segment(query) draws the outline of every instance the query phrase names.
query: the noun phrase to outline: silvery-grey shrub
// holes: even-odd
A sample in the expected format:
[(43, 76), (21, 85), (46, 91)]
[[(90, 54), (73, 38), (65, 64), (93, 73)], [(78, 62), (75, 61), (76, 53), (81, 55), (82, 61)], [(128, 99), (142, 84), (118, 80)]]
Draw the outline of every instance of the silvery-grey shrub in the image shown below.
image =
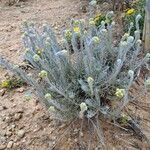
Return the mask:
[[(82, 117), (91, 118), (99, 114), (101, 114), (107, 117), (116, 118), (120, 115), (123, 108), (131, 101), (136, 99), (129, 90), (131, 89), (133, 85), (140, 75), (141, 69), (145, 68), (149, 71), (148, 63), (150, 58), (150, 53), (143, 57), (141, 50), (140, 32), (138, 23), (141, 16), (139, 14), (136, 18), (136, 27), (135, 36), (130, 36), (130, 31), (133, 25), (132, 22), (128, 33), (125, 33), (120, 40), (117, 46), (114, 44), (113, 35), (116, 31), (115, 28), (115, 22), (109, 23), (101, 22), (101, 25), (97, 28), (91, 18), (88, 25), (85, 25), (84, 20), (74, 20), (70, 29), (63, 32), (63, 40), (59, 44), (52, 30), (48, 25), (43, 25), (43, 31), (37, 29), (33, 23), (24, 22), (23, 31), (23, 42), (26, 50), (24, 58), (34, 67), (37, 73), (36, 77), (32, 76), (21, 69), (16, 65), (10, 63), (1, 57), (0, 60), (0, 64), (8, 69), (12, 70), (16, 74), (23, 78), (28, 83), (33, 86), (40, 100), (56, 118), (63, 120), (71, 119), (77, 117), (84, 118)], [(146, 78), (144, 87), (140, 91), (144, 94), (150, 85), (150, 78)], [(116, 106), (112, 106), (113, 102), (115, 102)], [(41, 77), (41, 81), (36, 79)]]

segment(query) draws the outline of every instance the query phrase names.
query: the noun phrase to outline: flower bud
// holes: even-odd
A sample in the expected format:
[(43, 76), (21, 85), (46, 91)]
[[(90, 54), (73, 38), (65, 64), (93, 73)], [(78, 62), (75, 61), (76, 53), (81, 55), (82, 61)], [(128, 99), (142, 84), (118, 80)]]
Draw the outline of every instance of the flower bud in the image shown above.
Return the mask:
[(86, 104), (87, 103), (82, 102), (80, 105), (81, 112), (85, 112), (88, 108)]
[(122, 89), (117, 88), (116, 91), (115, 95), (119, 98), (123, 98), (125, 93), (125, 91), (126, 90)]
[(36, 62), (40, 60), (40, 56), (37, 54), (36, 53), (33, 57), (33, 60)]
[(133, 27), (134, 25), (134, 23), (132, 21), (130, 24), (130, 27)]
[(65, 32), (65, 36), (68, 40), (71, 39), (72, 35), (71, 31), (70, 30), (66, 30)]
[(125, 33), (123, 36), (124, 39), (126, 39), (130, 36), (129, 33)]
[(92, 77), (88, 77), (87, 80), (88, 83), (90, 84), (94, 82), (94, 79)]
[(25, 53), (29, 52), (30, 50), (31, 49), (27, 48), (25, 49)]
[(134, 71), (130, 70), (128, 72), (129, 76), (133, 76), (134, 75)]
[(76, 26), (80, 24), (80, 21), (78, 20), (74, 20), (74, 25), (76, 25)]
[(142, 43), (142, 42), (139, 38), (136, 42), (137, 44), (141, 45)]
[(52, 99), (52, 97), (50, 93), (48, 93), (45, 95), (45, 99), (50, 100)]
[(47, 71), (43, 70), (39, 73), (40, 78), (41, 77), (42, 78), (47, 77)]
[(92, 40), (95, 44), (99, 44), (100, 40), (99, 37), (95, 36), (92, 38)]
[(55, 112), (55, 107), (54, 106), (50, 106), (48, 110), (51, 112)]
[(89, 25), (91, 26), (95, 26), (95, 22), (93, 21), (89, 21)]

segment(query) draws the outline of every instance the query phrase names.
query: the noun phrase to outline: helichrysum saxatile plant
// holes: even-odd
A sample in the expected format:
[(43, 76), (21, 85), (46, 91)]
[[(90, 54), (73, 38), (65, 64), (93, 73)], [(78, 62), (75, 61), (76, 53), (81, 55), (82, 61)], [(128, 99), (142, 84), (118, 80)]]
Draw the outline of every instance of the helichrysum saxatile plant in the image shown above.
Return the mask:
[[(136, 19), (136, 30), (134, 35), (130, 36), (130, 31), (123, 35), (117, 47), (114, 46), (113, 41), (113, 33), (115, 32), (114, 28), (115, 22), (113, 21), (103, 20), (98, 28), (92, 18), (89, 21), (88, 26), (85, 25), (84, 20), (79, 20), (73, 21), (71, 28), (68, 30), (64, 31), (63, 38), (64, 45), (58, 43), (52, 30), (48, 25), (43, 25), (43, 31), (40, 32), (34, 25), (27, 22), (24, 23), (24, 31), (23, 40), (26, 51), (24, 58), (35, 68), (38, 73), (37, 78), (41, 79), (39, 83), (33, 76), (30, 76), (24, 71), (1, 58), (0, 63), (7, 68), (12, 70), (35, 88), (36, 92), (40, 99), (46, 106), (50, 112), (54, 114), (57, 119), (68, 119), (76, 117), (84, 118), (91, 118), (100, 113), (108, 117), (117, 117), (121, 115), (121, 111), (130, 101), (134, 99), (133, 95), (129, 91), (132, 87), (133, 83), (139, 78), (141, 69), (144, 67), (149, 70), (148, 64), (150, 57), (149, 53), (144, 57), (139, 56), (141, 47), (140, 32), (138, 24), (140, 17), (139, 15)], [(150, 79), (148, 77), (145, 81), (145, 87), (149, 87), (150, 83)], [(111, 104), (114, 100), (118, 102), (114, 108)], [(70, 53), (70, 44), (73, 51), (73, 54)], [(112, 15), (112, 12), (106, 16)], [(95, 1), (90, 4), (95, 4)]]

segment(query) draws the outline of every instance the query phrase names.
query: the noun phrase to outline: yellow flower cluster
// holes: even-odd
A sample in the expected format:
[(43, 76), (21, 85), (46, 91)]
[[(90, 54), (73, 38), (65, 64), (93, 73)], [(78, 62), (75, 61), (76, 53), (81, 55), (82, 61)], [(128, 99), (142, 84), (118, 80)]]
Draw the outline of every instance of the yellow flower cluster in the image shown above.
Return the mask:
[(53, 98), (52, 97), (50, 93), (48, 93), (45, 95), (45, 99), (49, 100)]
[(75, 33), (80, 33), (80, 28), (78, 27), (74, 27), (73, 30)]
[(115, 95), (119, 98), (123, 98), (124, 96), (125, 91), (126, 90), (122, 89), (117, 88), (116, 91)]
[(68, 41), (71, 42), (72, 34), (70, 30), (66, 30), (65, 32), (65, 36)]
[(80, 105), (81, 112), (85, 112), (88, 108), (86, 104), (87, 103), (82, 102)]
[(128, 10), (126, 14), (129, 15), (133, 14), (135, 11), (136, 10), (132, 8)]
[(1, 85), (2, 88), (9, 88), (10, 84), (8, 80), (6, 80), (2, 82)]
[(101, 16), (101, 14), (100, 14), (96, 15), (96, 16), (94, 20), (95, 22), (99, 21), (99, 20)]

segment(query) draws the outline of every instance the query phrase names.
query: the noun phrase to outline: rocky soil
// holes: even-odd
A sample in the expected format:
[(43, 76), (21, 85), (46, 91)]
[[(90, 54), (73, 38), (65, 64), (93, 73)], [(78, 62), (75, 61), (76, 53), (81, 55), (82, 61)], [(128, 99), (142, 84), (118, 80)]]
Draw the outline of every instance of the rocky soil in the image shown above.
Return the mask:
[[(47, 110), (38, 102), (38, 98), (32, 93), (31, 100), (27, 99), (26, 94), (31, 88), (29, 86), (25, 86), (20, 88), (5, 92), (3, 89), (0, 89), (0, 150), (43, 150), (50, 150), (52, 146), (54, 150), (86, 150), (84, 140), (81, 142), (79, 135), (84, 139), (88, 139), (90, 137), (86, 132), (86, 126), (81, 133), (78, 128), (80, 126), (79, 122), (74, 123), (71, 127), (68, 133), (66, 130), (67, 124), (64, 123), (62, 124), (51, 119)], [(4, 55), (8, 59), (15, 63), (21, 64), (23, 60), (22, 58), (24, 51), (21, 40), (21, 24), (23, 20), (32, 20), (38, 26), (46, 22), (52, 26), (59, 37), (60, 37), (60, 30), (68, 26), (71, 18), (86, 18), (86, 7), (82, 7), (81, 0), (31, 0), (21, 1), (12, 6), (8, 6), (8, 2), (4, 0), (0, 0), (0, 54)], [(146, 142), (135, 135), (134, 132), (125, 131), (115, 126), (110, 123), (103, 123), (104, 133), (108, 149), (121, 150), (135, 150), (139, 149), (144, 150), (148, 149), (145, 144)], [(149, 99), (150, 95), (149, 94), (140, 101), (143, 107), (141, 108), (137, 106), (131, 106), (127, 109), (130, 111), (136, 116), (142, 118), (141, 126), (148, 137), (150, 138), (150, 115), (149, 111), (150, 105)], [(8, 73), (5, 69), (0, 68), (0, 81), (4, 80)], [(96, 150), (101, 149), (96, 146), (94, 141), (91, 145)], [(108, 4), (107, 2), (105, 8)], [(65, 133), (67, 132), (67, 136)]]

